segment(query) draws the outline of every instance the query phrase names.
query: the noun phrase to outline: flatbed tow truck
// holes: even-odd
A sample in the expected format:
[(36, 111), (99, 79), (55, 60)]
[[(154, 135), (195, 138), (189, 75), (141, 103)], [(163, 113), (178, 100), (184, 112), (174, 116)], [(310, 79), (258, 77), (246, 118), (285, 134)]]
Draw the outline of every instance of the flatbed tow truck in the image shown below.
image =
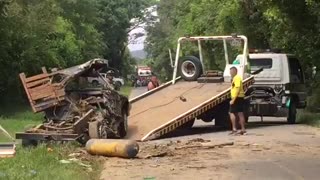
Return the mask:
[[(180, 127), (191, 127), (196, 119), (201, 119), (206, 122), (210, 122), (215, 118), (215, 124), (228, 124), (228, 109), (230, 96), (231, 78), (229, 74), (230, 67), (234, 66), (237, 67), (239, 75), (244, 79), (243, 84), (245, 90), (254, 83), (254, 75), (248, 73), (248, 39), (244, 36), (233, 35), (231, 36), (212, 36), (190, 37), (181, 37), (178, 41), (174, 68), (174, 72), (172, 81), (166, 83), (159, 87), (130, 100), (131, 106), (130, 116), (128, 118), (128, 124), (129, 126), (127, 138), (140, 141), (144, 141), (156, 139), (171, 132)], [(222, 41), (224, 48), (226, 64), (224, 72), (210, 71), (205, 70), (202, 52), (202, 41)], [(243, 45), (243, 61), (239, 64), (234, 65), (229, 62), (228, 51), (228, 47), (227, 43), (236, 44), (239, 46)], [(197, 42), (199, 50), (199, 58), (193, 56), (189, 56), (182, 58), (180, 56), (182, 42)]]

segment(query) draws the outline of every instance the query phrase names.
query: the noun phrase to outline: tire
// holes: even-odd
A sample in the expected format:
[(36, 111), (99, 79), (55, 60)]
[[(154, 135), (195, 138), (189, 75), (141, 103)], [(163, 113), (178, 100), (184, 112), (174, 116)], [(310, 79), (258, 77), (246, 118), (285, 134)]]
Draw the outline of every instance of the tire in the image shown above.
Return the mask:
[(296, 105), (295, 101), (291, 101), (291, 103), (288, 110), (287, 120), (288, 124), (295, 124), (296, 122), (296, 115), (297, 111), (296, 109)]
[(228, 101), (226, 101), (219, 105), (215, 111), (217, 112), (215, 116), (215, 124), (216, 126), (220, 126), (224, 128), (230, 128), (231, 126), (230, 118), (229, 113), (229, 106), (230, 106)]
[(99, 83), (97, 80), (93, 80), (92, 83), (93, 86), (96, 87), (100, 84)]
[(216, 126), (220, 126), (224, 128), (229, 128), (227, 129), (231, 128), (230, 116), (229, 115), (228, 111), (222, 111), (218, 113), (217, 114), (215, 118), (215, 124)]
[(203, 120), (201, 121), (208, 123), (209, 123), (213, 121), (214, 117), (214, 115), (213, 115), (215, 111), (213, 108), (212, 110), (210, 110), (204, 114), (199, 116), (199, 117), (196, 118)]
[(196, 81), (200, 76), (202, 71), (202, 67), (201, 63), (199, 59), (193, 56), (186, 56), (188, 57), (183, 57), (180, 61), (178, 68), (179, 73), (184, 80), (189, 81)]
[(127, 114), (125, 110), (123, 110), (122, 116), (123, 120), (124, 121), (120, 123), (118, 131), (119, 135), (120, 138), (124, 138), (127, 134), (128, 128), (128, 118)]
[(193, 120), (191, 120), (187, 122), (178, 128), (179, 129), (191, 129), (193, 127), (195, 120), (194, 118)]

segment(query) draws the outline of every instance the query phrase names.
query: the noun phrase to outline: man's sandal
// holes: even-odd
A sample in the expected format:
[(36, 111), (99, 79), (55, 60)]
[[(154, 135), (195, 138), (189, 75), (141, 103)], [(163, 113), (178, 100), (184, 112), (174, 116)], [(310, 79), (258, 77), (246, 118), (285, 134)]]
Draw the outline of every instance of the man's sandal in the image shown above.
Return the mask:
[(240, 132), (236, 134), (240, 135), (246, 135), (247, 132), (245, 131), (240, 131)]
[(231, 135), (236, 135), (238, 132), (234, 130), (233, 130), (228, 134)]

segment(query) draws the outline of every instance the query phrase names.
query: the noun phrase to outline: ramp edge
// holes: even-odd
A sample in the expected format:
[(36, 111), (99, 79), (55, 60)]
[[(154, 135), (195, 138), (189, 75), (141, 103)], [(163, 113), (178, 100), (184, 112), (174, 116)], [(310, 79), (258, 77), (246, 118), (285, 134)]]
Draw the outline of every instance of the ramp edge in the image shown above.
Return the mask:
[[(141, 141), (146, 141), (155, 139), (160, 137), (174, 130), (178, 127), (184, 124), (192, 119), (196, 117), (219, 104), (225, 100), (230, 97), (229, 90), (230, 92), (230, 86), (229, 88), (215, 96), (195, 107), (164, 124), (156, 128), (151, 131), (140, 140)], [(254, 83), (254, 76), (245, 79), (244, 82), (244, 88), (245, 90)], [(220, 98), (218, 97), (223, 96)]]

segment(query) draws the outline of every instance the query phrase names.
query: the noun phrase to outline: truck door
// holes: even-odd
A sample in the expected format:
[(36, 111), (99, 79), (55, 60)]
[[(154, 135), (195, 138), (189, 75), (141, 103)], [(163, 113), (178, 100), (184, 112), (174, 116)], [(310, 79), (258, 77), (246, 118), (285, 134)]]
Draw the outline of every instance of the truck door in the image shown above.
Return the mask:
[(296, 98), (297, 108), (304, 108), (306, 107), (307, 91), (306, 89), (304, 75), (303, 70), (300, 63), (298, 59), (294, 57), (288, 56), (289, 74), (290, 83), (287, 85), (286, 90), (287, 88), (290, 92), (290, 94), (294, 95), (297, 99)]

